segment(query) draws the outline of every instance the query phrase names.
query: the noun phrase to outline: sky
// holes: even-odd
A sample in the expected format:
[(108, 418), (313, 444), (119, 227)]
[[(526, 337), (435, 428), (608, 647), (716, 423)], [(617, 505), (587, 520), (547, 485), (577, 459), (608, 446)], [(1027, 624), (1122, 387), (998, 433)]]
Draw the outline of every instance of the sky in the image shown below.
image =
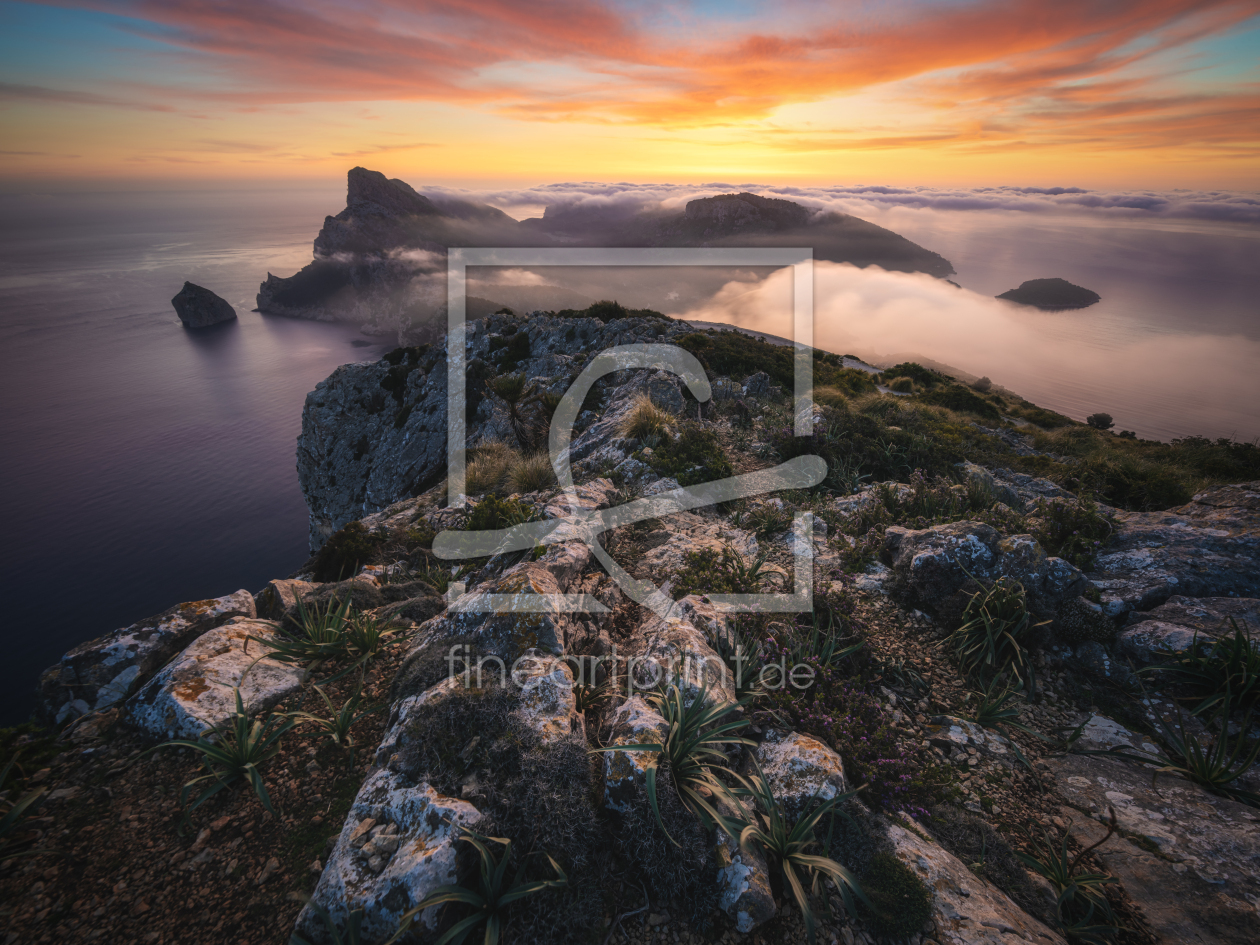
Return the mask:
[(883, 2), (663, 2), (330, 0), (72, 0), (59, 3), (0, 3), (0, 187), (89, 183), (128, 185), (336, 180), (357, 163), (415, 183), (483, 188), (555, 181), (656, 181), (771, 180), (781, 185), (868, 183), (942, 186), (1055, 186), (1253, 191), (1260, 187), (1260, 0), (887, 0)]

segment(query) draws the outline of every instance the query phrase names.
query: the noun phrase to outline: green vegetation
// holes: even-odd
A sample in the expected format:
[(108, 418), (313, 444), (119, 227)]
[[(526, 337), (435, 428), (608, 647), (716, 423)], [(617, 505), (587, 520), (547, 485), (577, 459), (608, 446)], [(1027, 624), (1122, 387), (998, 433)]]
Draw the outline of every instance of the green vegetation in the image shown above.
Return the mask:
[(1106, 413), (1099, 412), (1091, 415), (1086, 418), (1087, 425), (1095, 429), (1102, 430), (1109, 430), (1115, 425), (1112, 416)]
[[(661, 766), (667, 766), (673, 785), (684, 805), (697, 817), (731, 833), (729, 822), (715, 806), (715, 799), (728, 796), (728, 789), (710, 770), (710, 765), (726, 765), (725, 748), (734, 745), (755, 746), (755, 742), (736, 733), (750, 723), (745, 719), (721, 721), (745, 703), (706, 702), (707, 686), (703, 686), (687, 706), (679, 686), (670, 684), (663, 692), (648, 693), (646, 697), (663, 717), (668, 727), (668, 732), (663, 741), (628, 744), (596, 751), (650, 751), (658, 754), (660, 764), (648, 768), (646, 782), (649, 801), (660, 828), (669, 836), (661, 811), (657, 788), (658, 772)], [(670, 835), (670, 840), (679, 846), (678, 842)]]
[(314, 603), (309, 606), (299, 597), (296, 616), (288, 617), (281, 625), (282, 636), (275, 638), (247, 637), (268, 649), (267, 657), (281, 662), (305, 665), (315, 671), (328, 662), (350, 659), (355, 661), (333, 679), (371, 660), (396, 633), (369, 614), (356, 611), (348, 598), (343, 604), (333, 597), (324, 604)]
[[(789, 819), (767, 782), (754, 754), (756, 773), (752, 778), (739, 778), (742, 790), (756, 806), (751, 818), (745, 820), (738, 837), (740, 848), (749, 852), (756, 846), (779, 863), (786, 883), (802, 913), (808, 940), (812, 945), (816, 940), (816, 921), (810, 897), (822, 897), (825, 906), (824, 880), (831, 880), (839, 891), (848, 911), (854, 910), (854, 896), (874, 911), (874, 906), (854, 875), (840, 863), (812, 851), (822, 845), (814, 830), (820, 820), (854, 795), (855, 791), (845, 792), (821, 804), (789, 825)], [(807, 893), (803, 880), (811, 882)]]
[(1260, 808), (1260, 794), (1234, 786), (1234, 782), (1251, 768), (1260, 757), (1260, 742), (1250, 745), (1248, 736), (1251, 728), (1252, 716), (1248, 711), (1236, 736), (1229, 735), (1229, 718), (1232, 702), (1228, 692), (1208, 725), (1209, 729), (1216, 729), (1218, 734), (1206, 744), (1200, 737), (1187, 730), (1185, 720), (1178, 711), (1178, 725), (1174, 728), (1165, 718), (1158, 721), (1168, 758), (1125, 746), (1118, 746), (1106, 751), (1088, 751), (1083, 753), (1112, 755), (1140, 763), (1158, 765), (1157, 773), (1170, 773), (1180, 775), (1218, 795)]
[(1033, 665), (1028, 651), (1035, 628), (1046, 625), (1049, 621), (1033, 624), (1027, 609), (1024, 587), (1017, 581), (1004, 575), (989, 588), (974, 592), (963, 613), (961, 625), (948, 638), (962, 673), (969, 678), (990, 679), (1008, 670), (1035, 693), (1035, 679)]
[(36, 812), (47, 789), (43, 787), (38, 787), (23, 794), (15, 800), (11, 800), (9, 796), (12, 790), (4, 787), (17, 763), (19, 756), (15, 753), (0, 771), (0, 861), (23, 855), (29, 855), (30, 851), (19, 849), (28, 841), (21, 836), (21, 830), (27, 818)]
[(1030, 532), (1039, 542), (1048, 555), (1060, 557), (1083, 570), (1092, 570), (1098, 553), (1114, 531), (1112, 520), (1100, 512), (1096, 503), (1087, 497), (1082, 497), (1078, 502), (1039, 499), (1031, 516), (1032, 524)]
[(1173, 682), (1185, 688), (1191, 697), (1201, 701), (1192, 711), (1193, 716), (1226, 705), (1252, 711), (1260, 701), (1260, 650), (1247, 632), (1231, 617), (1232, 635), (1214, 640), (1210, 647), (1195, 636), (1188, 652), (1172, 660), (1141, 671), (1166, 673)]
[(670, 437), (664, 437), (646, 461), (662, 476), (675, 478), (681, 486), (686, 486), (731, 477), (734, 471), (716, 435), (710, 430), (694, 422), (683, 422), (678, 427), (677, 435)]
[[(773, 382), (789, 392), (794, 389), (794, 348), (789, 345), (774, 344), (737, 331), (711, 329), (703, 332), (692, 332), (677, 338), (673, 341), (696, 356), (711, 375), (722, 375), (741, 381), (754, 373), (765, 372)], [(814, 384), (818, 387), (831, 388), (842, 394), (856, 395), (875, 391), (876, 387), (869, 374), (863, 370), (843, 367), (842, 357), (815, 350), (813, 357)]]
[(680, 596), (692, 593), (741, 594), (761, 592), (769, 582), (783, 583), (787, 576), (780, 570), (766, 567), (767, 552), (750, 561), (728, 544), (716, 556), (711, 550), (686, 552), (684, 564), (674, 577), (672, 584), (674, 592)]
[(861, 881), (871, 907), (859, 909), (859, 914), (878, 934), (897, 939), (908, 938), (920, 931), (931, 916), (932, 894), (922, 881), (892, 853), (882, 852), (873, 855), (869, 868), (862, 874)]
[(329, 713), (327, 718), (304, 712), (294, 712), (289, 716), (297, 722), (309, 722), (314, 724), (318, 730), (327, 735), (335, 746), (348, 752), (348, 767), (353, 768), (356, 745), (351, 730), (358, 721), (367, 716), (382, 709), (384, 705), (373, 705), (360, 708), (363, 700), (362, 688), (364, 679), (361, 675), (352, 693), (343, 703), (340, 709), (336, 709), (323, 688), (317, 685), (313, 687), (323, 701)]
[(955, 412), (972, 414), (993, 422), (1001, 422), (1001, 412), (988, 400), (967, 387), (959, 384), (948, 384), (918, 395), (918, 399), (924, 403), (947, 408)]
[(508, 463), (504, 480), (506, 488), (513, 494), (524, 494), (546, 490), (556, 485), (556, 476), (549, 456), (545, 451), (529, 455), (515, 457)]
[[(512, 859), (512, 843), (510, 839), (484, 836), (461, 826), (459, 839), (473, 846), (479, 855), (479, 886), (476, 890), (457, 885), (444, 885), (436, 888), (418, 904), (402, 916), (398, 932), (387, 941), (394, 942), (407, 932), (416, 916), (432, 906), (451, 903), (465, 906), (471, 913), (453, 924), (437, 939), (434, 945), (461, 945), (477, 926), (485, 924), (484, 945), (498, 945), (507, 916), (506, 908), (516, 901), (546, 890), (561, 888), (568, 884), (567, 876), (553, 858), (546, 856), (557, 877), (553, 879), (525, 881), (523, 869), (518, 869), (512, 882), (507, 880), (507, 871)], [(501, 855), (496, 858), (487, 843), (496, 843), (504, 846)]]
[(353, 577), (360, 567), (371, 561), (378, 547), (378, 542), (361, 522), (355, 521), (349, 523), (330, 536), (314, 557), (312, 564), (314, 580), (321, 583), (333, 582)]
[(1105, 895), (1104, 887), (1117, 881), (1109, 875), (1083, 871), (1079, 865), (1086, 855), (1106, 842), (1119, 828), (1112, 808), (1107, 834), (1100, 840), (1072, 856), (1068, 846), (1068, 831), (1057, 845), (1046, 832), (1041, 839), (1024, 832), (1032, 853), (1016, 853), (1024, 865), (1050, 882), (1058, 896), (1056, 908), (1058, 925), (1069, 938), (1084, 945), (1103, 945), (1113, 940), (1120, 930), (1114, 913)]
[(202, 765), (207, 773), (194, 778), (184, 785), (180, 798), (181, 806), (186, 804), (194, 788), (203, 782), (210, 781), (190, 807), (186, 807), (179, 829), (182, 834), (193, 812), (212, 796), (241, 780), (247, 780), (265, 809), (275, 817), (275, 812), (261, 774), (261, 766), (279, 754), (281, 738), (297, 724), (291, 717), (271, 712), (265, 718), (251, 721), (238, 687), (234, 689), (236, 707), (225, 729), (219, 732), (220, 740), (215, 742), (204, 736), (196, 740), (174, 740), (157, 745), (149, 751), (165, 748), (188, 748), (202, 755)]
[(596, 318), (606, 323), (612, 321), (630, 318), (655, 318), (667, 323), (673, 321), (661, 313), (650, 309), (628, 309), (616, 301), (600, 300), (583, 310), (567, 309), (549, 313), (557, 317), (574, 318)]
[(502, 499), (493, 495), (489, 495), (475, 505), (467, 519), (466, 530), (473, 531), (496, 530), (531, 521), (537, 520), (538, 516), (533, 507), (515, 498)]

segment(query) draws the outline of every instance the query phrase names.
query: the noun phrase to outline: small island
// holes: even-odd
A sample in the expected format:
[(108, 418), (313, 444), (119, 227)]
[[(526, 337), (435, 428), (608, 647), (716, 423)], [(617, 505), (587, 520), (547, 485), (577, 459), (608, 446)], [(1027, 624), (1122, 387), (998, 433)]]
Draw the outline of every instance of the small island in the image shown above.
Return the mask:
[(175, 311), (186, 328), (193, 329), (204, 328), (237, 319), (236, 312), (228, 302), (213, 292), (201, 286), (186, 281), (182, 289), (171, 301)]
[(1023, 282), (1019, 287), (1000, 294), (996, 297), (1048, 311), (1054, 311), (1085, 308), (1100, 301), (1101, 297), (1093, 291), (1071, 283), (1061, 278), (1043, 278)]

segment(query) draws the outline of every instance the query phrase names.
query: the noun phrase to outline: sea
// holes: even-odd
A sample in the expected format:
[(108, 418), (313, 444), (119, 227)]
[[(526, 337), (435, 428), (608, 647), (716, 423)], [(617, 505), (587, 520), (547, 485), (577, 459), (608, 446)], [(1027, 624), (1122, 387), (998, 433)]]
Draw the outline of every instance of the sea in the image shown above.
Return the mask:
[[(389, 344), (348, 326), (264, 316), (252, 311), (258, 285), (269, 272), (289, 276), (307, 262), (323, 217), (344, 205), (344, 183), (323, 186), (193, 191), (4, 194), (0, 196), (0, 582), (2, 589), (0, 724), (16, 724), (30, 715), (39, 673), (74, 646), (184, 601), (218, 596), (294, 572), (307, 558), (306, 510), (296, 477), (295, 450), (305, 395), (341, 363), (377, 358)], [(1040, 325), (1037, 343), (1065, 351), (1054, 369), (1026, 363), (1004, 374), (1000, 356), (957, 365), (1075, 417), (1119, 403), (1124, 425), (1162, 440), (1197, 433), (1251, 440), (1260, 435), (1260, 354), (1260, 248), (1256, 228), (1232, 224), (1123, 222), (1087, 217), (1040, 220), (1008, 213), (902, 211), (878, 221), (953, 261), (960, 286), (989, 298), (1032, 277), (1061, 276), (1103, 294), (1100, 306)], [(183, 329), (169, 302), (186, 280), (211, 288), (237, 308), (238, 321), (196, 332)], [(1135, 340), (1152, 339), (1171, 365), (1185, 352), (1210, 359), (1192, 371), (1100, 370), (1098, 357), (1073, 358), (1072, 353), (1111, 352), (1122, 363)], [(881, 339), (890, 354), (900, 343)]]

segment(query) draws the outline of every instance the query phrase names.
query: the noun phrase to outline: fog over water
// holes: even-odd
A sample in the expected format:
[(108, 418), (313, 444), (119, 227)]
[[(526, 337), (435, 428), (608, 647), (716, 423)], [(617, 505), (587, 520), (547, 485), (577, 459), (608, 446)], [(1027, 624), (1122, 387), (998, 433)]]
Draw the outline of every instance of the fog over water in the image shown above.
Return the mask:
[[(186, 193), (0, 196), (0, 393), (0, 507), (6, 538), (0, 551), (8, 664), (0, 712), (8, 722), (26, 715), (38, 673), (68, 648), (184, 600), (216, 596), (293, 571), (305, 558), (306, 512), (295, 477), (294, 450), (304, 395), (340, 363), (377, 356), (383, 348), (354, 329), (251, 314), (258, 285), (268, 271), (289, 276), (305, 263), (324, 216), (344, 206), (343, 184), (309, 189)], [(954, 264), (961, 290), (933, 278), (817, 263), (815, 340), (820, 347), (874, 358), (922, 355), (985, 375), (1040, 404), (1079, 417), (1103, 409), (1122, 427), (1163, 439), (1194, 433), (1250, 439), (1260, 436), (1260, 238), (1247, 197), (1169, 201), (1162, 211), (1075, 202), (1032, 211), (995, 198), (976, 198), (983, 209), (948, 209), (945, 200), (811, 192), (798, 199), (852, 211), (943, 255)], [(715, 280), (697, 280), (683, 292), (642, 272), (623, 275), (606, 294), (625, 302), (790, 336), (790, 298), (783, 274), (747, 273)], [(1099, 292), (1104, 301), (1080, 312), (1044, 313), (991, 298), (1025, 280), (1056, 275)], [(168, 302), (186, 279), (207, 286), (233, 303), (240, 321), (196, 334), (183, 330)], [(536, 211), (543, 188), (524, 194), (496, 193), (496, 203), (518, 218)], [(652, 199), (671, 200), (754, 187), (652, 188)], [(642, 200), (643, 192), (627, 185), (599, 185), (601, 201)], [(547, 195), (580, 194), (596, 185), (559, 185)]]

